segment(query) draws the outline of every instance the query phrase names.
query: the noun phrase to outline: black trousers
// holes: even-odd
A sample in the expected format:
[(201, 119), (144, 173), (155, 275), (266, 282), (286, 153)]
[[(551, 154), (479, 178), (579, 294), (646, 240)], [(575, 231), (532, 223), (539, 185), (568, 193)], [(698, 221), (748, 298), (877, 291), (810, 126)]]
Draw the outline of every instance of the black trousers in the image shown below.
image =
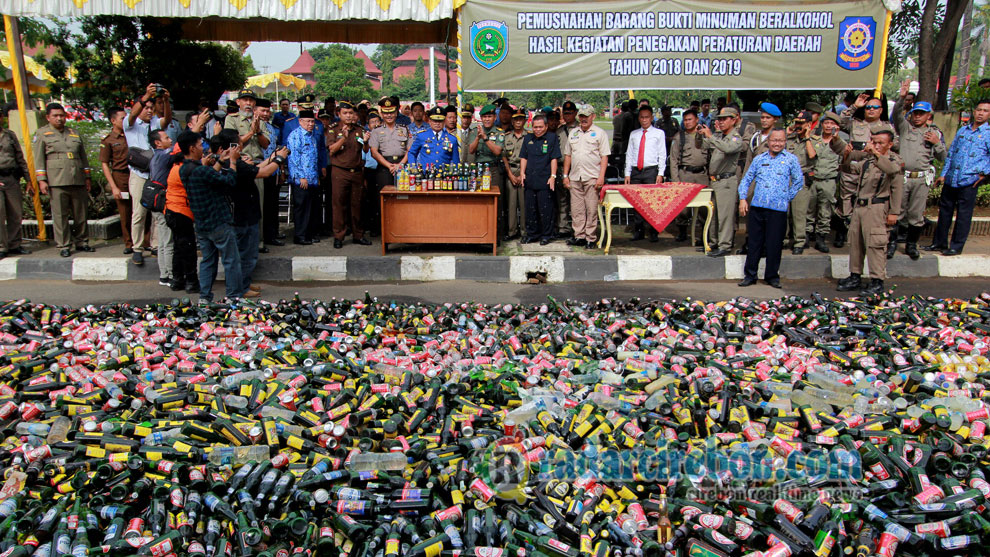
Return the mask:
[[(630, 171), (630, 184), (655, 184), (659, 171), (658, 166), (646, 167), (640, 170), (633, 166)], [(633, 213), (633, 223), (636, 230), (643, 230), (648, 228), (652, 231), (652, 226), (648, 224), (644, 218), (637, 212)]]
[(197, 270), (197, 244), (193, 220), (182, 214), (166, 209), (164, 214), (166, 223), (173, 235), (174, 249), (172, 258), (173, 276), (175, 281), (184, 281), (188, 284), (198, 285)]
[[(551, 190), (545, 185), (549, 176), (527, 176), (527, 182), (524, 186), (525, 206), (526, 210), (525, 221), (525, 235), (531, 239), (551, 240), (555, 236), (554, 219), (556, 211)], [(542, 188), (534, 188), (529, 184), (544, 184)]]
[(757, 276), (759, 260), (765, 246), (767, 254), (764, 279), (768, 281), (779, 277), (779, 271), (783, 241), (787, 226), (787, 211), (777, 211), (769, 209), (756, 207), (750, 207), (748, 215), (747, 226), (748, 237), (747, 254), (744, 266), (744, 278), (756, 280)]
[(332, 229), (332, 223), (331, 178), (330, 168), (328, 165), (327, 170), (327, 176), (320, 179), (319, 185), (310, 193), (312, 213), (309, 225), (309, 237), (312, 238), (322, 234), (328, 235)]
[(391, 178), (392, 176), (388, 170), (380, 166), (373, 169), (365, 169), (365, 184), (363, 206), (362, 210), (363, 228), (367, 233), (380, 234), (381, 220), (380, 191), (389, 182), (383, 182), (383, 174)]
[(298, 241), (312, 238), (311, 233), (311, 220), (314, 212), (313, 207), (313, 201), (315, 190), (312, 186), (304, 189), (295, 184), (291, 186), (293, 220), (294, 224), (294, 241)]
[[(952, 249), (962, 251), (970, 231), (972, 215), (978, 191), (976, 184), (967, 187), (959, 188), (943, 185), (939, 203), (939, 214), (933, 242), (935, 246), (947, 246)], [(954, 211), (956, 215), (956, 222), (949, 242), (949, 231)]]
[(269, 243), (274, 240), (278, 234), (278, 198), (280, 187), (277, 180), (277, 176), (274, 175), (264, 179), (264, 196), (262, 200), (262, 205), (264, 229), (262, 232), (264, 242)]

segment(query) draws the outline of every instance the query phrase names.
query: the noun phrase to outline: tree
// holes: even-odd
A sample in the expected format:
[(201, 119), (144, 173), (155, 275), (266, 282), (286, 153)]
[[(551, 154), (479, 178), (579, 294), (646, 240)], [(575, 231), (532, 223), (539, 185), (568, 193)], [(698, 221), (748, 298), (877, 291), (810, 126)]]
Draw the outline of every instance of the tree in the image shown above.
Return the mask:
[(425, 72), (425, 64), (423, 58), (419, 57), (416, 63), (413, 74), (400, 77), (398, 81), (396, 93), (401, 99), (420, 100), (425, 99), (427, 92)]
[(334, 42), (329, 44), (324, 44), (308, 49), (308, 51), (316, 63), (318, 63), (335, 55), (354, 56), (358, 50), (345, 45)]
[(373, 92), (370, 81), (367, 79), (363, 62), (354, 56), (352, 52), (344, 46), (343, 49), (332, 49), (331, 53), (316, 64), (313, 69), (316, 82), (316, 90), (320, 97), (332, 96), (338, 99), (344, 99), (359, 100), (363, 98), (372, 98)]
[(262, 74), (255, 66), (250, 54), (245, 54), (242, 58), (246, 73), (249, 77), (252, 76)]
[(51, 87), (53, 96), (64, 95), (87, 106), (109, 106), (125, 104), (143, 91), (149, 82), (161, 83), (169, 90), (177, 108), (194, 108), (201, 97), (216, 99), (225, 91), (241, 88), (248, 77), (249, 68), (239, 50), (222, 44), (194, 42), (182, 39), (180, 20), (165, 21), (152, 18), (133, 18), (121, 16), (88, 16), (56, 21), (50, 26), (33, 27), (29, 44), (42, 42), (55, 47), (56, 53), (50, 59), (37, 55), (56, 80)]
[[(947, 62), (951, 68), (955, 39), (961, 18), (969, 3), (968, 0), (946, 0), (944, 20), (936, 32), (936, 18), (939, 3), (935, 0), (926, 0), (922, 13), (921, 24), (919, 35), (918, 62), (919, 99), (935, 100), (939, 76)], [(947, 78), (942, 85), (940, 100), (942, 105), (949, 86)]]

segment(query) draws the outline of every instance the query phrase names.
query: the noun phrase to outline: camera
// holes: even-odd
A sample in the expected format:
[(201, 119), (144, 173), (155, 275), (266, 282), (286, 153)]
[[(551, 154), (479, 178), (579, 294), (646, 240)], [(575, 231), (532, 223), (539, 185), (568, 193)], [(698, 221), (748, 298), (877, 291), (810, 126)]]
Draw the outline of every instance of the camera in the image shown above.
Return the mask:
[(159, 83), (154, 83), (153, 85), (155, 89), (155, 96), (161, 96), (164, 94), (165, 90), (164, 86), (163, 86)]
[(852, 141), (851, 144), (854, 150), (860, 151), (865, 150), (866, 145), (866, 141)]

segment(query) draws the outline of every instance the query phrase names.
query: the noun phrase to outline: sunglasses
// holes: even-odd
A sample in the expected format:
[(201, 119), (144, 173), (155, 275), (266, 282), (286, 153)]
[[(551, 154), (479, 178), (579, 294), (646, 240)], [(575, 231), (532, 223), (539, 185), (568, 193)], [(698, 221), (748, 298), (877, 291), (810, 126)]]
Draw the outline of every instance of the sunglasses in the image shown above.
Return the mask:
[(869, 105), (864, 108), (868, 109), (879, 109), (883, 108), (879, 105)]

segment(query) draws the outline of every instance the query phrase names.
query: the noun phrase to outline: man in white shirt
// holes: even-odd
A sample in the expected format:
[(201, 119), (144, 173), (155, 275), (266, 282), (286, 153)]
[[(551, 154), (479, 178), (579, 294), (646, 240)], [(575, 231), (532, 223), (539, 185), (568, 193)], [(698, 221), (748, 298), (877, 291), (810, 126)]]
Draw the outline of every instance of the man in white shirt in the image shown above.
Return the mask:
[[(144, 94), (135, 100), (130, 112), (124, 122), (124, 132), (129, 149), (140, 149), (147, 152), (147, 161), (150, 166), (151, 150), (149, 135), (150, 130), (161, 129), (159, 118), (153, 114), (154, 103), (158, 90), (156, 84), (149, 84)], [(130, 171), (128, 187), (132, 208), (131, 233), (134, 251), (131, 259), (137, 265), (143, 265), (144, 259), (143, 251), (151, 251), (151, 239), (150, 234), (146, 236), (146, 229), (150, 222), (148, 210), (140, 204), (144, 185), (149, 176), (149, 166), (140, 168), (130, 163)]]
[[(667, 159), (665, 136), (664, 131), (653, 126), (653, 109), (648, 105), (642, 105), (638, 111), (638, 120), (641, 128), (630, 133), (625, 159), (625, 184), (660, 184), (663, 180)], [(633, 241), (641, 240), (644, 236), (644, 229), (649, 229), (650, 242), (658, 242), (658, 232), (646, 223), (642, 216), (637, 213), (635, 216)]]

